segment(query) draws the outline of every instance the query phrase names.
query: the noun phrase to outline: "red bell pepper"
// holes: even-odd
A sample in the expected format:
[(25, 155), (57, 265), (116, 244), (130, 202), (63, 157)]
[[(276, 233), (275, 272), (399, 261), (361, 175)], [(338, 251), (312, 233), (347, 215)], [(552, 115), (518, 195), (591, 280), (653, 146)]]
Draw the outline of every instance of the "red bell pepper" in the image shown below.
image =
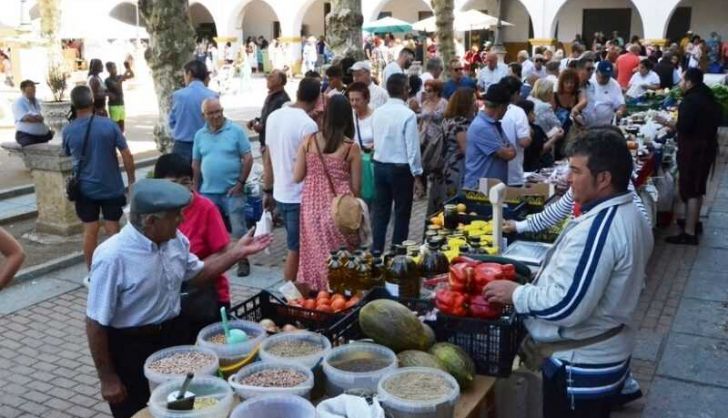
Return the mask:
[(503, 278), (509, 280), (516, 280), (516, 270), (514, 265), (510, 264), (506, 264), (502, 265)]
[(445, 314), (456, 316), (467, 316), (469, 313), (469, 295), (452, 290), (442, 289), (437, 291), (435, 300), (437, 308)]
[(494, 319), (499, 318), (502, 314), (503, 307), (500, 304), (490, 303), (481, 295), (477, 295), (470, 299), (470, 310), (473, 317), (485, 319)]
[(450, 265), (449, 284), (452, 290), (462, 292), (468, 292), (473, 273), (473, 269), (469, 263), (462, 262), (460, 263), (455, 263)]

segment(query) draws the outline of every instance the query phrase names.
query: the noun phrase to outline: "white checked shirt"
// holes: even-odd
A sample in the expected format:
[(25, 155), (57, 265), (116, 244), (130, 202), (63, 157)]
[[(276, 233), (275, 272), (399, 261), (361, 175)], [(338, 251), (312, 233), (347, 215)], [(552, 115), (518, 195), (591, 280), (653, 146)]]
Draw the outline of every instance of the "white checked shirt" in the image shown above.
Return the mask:
[(158, 246), (128, 223), (121, 231), (101, 244), (94, 253), (90, 276), (90, 286), (87, 303), (87, 316), (102, 325), (117, 328), (125, 328), (153, 324), (158, 324), (175, 317), (180, 314), (180, 289), (183, 282), (193, 278), (202, 270), (204, 263), (191, 253), (189, 241), (178, 230), (175, 238)]

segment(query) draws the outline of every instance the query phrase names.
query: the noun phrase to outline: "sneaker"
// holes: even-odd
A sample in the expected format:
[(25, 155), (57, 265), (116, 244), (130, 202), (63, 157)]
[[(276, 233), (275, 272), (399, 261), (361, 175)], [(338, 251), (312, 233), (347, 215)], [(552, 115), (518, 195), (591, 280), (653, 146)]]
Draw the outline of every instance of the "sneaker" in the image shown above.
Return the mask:
[(690, 235), (683, 232), (683, 233), (673, 236), (665, 238), (665, 242), (670, 244), (685, 245), (689, 245), (698, 246), (698, 239), (696, 235)]
[[(701, 235), (703, 234), (703, 226), (702, 222), (699, 221), (696, 225), (695, 230), (696, 234)], [(676, 224), (677, 222), (677, 225), (684, 229), (685, 225), (685, 219), (677, 219)]]
[(237, 265), (237, 276), (240, 277), (245, 277), (249, 275), (250, 273), (250, 264), (249, 262), (246, 258), (245, 260), (239, 261)]
[(88, 290), (90, 287), (90, 275), (88, 275), (83, 279), (82, 283)]

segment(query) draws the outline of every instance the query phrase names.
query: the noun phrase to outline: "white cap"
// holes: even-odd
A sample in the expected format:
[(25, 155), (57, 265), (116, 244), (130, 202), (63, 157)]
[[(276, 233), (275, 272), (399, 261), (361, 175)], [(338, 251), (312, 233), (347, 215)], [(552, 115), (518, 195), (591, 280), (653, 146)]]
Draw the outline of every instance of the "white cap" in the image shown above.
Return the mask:
[(363, 60), (365, 61), (359, 61), (353, 64), (350, 69), (352, 71), (364, 70), (368, 72), (371, 72), (371, 66), (369, 61)]

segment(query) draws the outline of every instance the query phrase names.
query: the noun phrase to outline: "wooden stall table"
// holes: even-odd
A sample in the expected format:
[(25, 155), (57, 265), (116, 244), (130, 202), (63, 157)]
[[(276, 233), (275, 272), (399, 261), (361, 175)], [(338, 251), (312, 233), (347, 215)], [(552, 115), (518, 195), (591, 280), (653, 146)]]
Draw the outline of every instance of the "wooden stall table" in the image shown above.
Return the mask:
[[(497, 378), (487, 376), (477, 375), (474, 383), (472, 387), (465, 391), (461, 392), (460, 398), (456, 404), (453, 418), (473, 418), (490, 417), (494, 416), (493, 412), (494, 394), (493, 389)], [(153, 418), (147, 407), (135, 414), (132, 418)], [(237, 397), (234, 397), (233, 408), (239, 404)]]

